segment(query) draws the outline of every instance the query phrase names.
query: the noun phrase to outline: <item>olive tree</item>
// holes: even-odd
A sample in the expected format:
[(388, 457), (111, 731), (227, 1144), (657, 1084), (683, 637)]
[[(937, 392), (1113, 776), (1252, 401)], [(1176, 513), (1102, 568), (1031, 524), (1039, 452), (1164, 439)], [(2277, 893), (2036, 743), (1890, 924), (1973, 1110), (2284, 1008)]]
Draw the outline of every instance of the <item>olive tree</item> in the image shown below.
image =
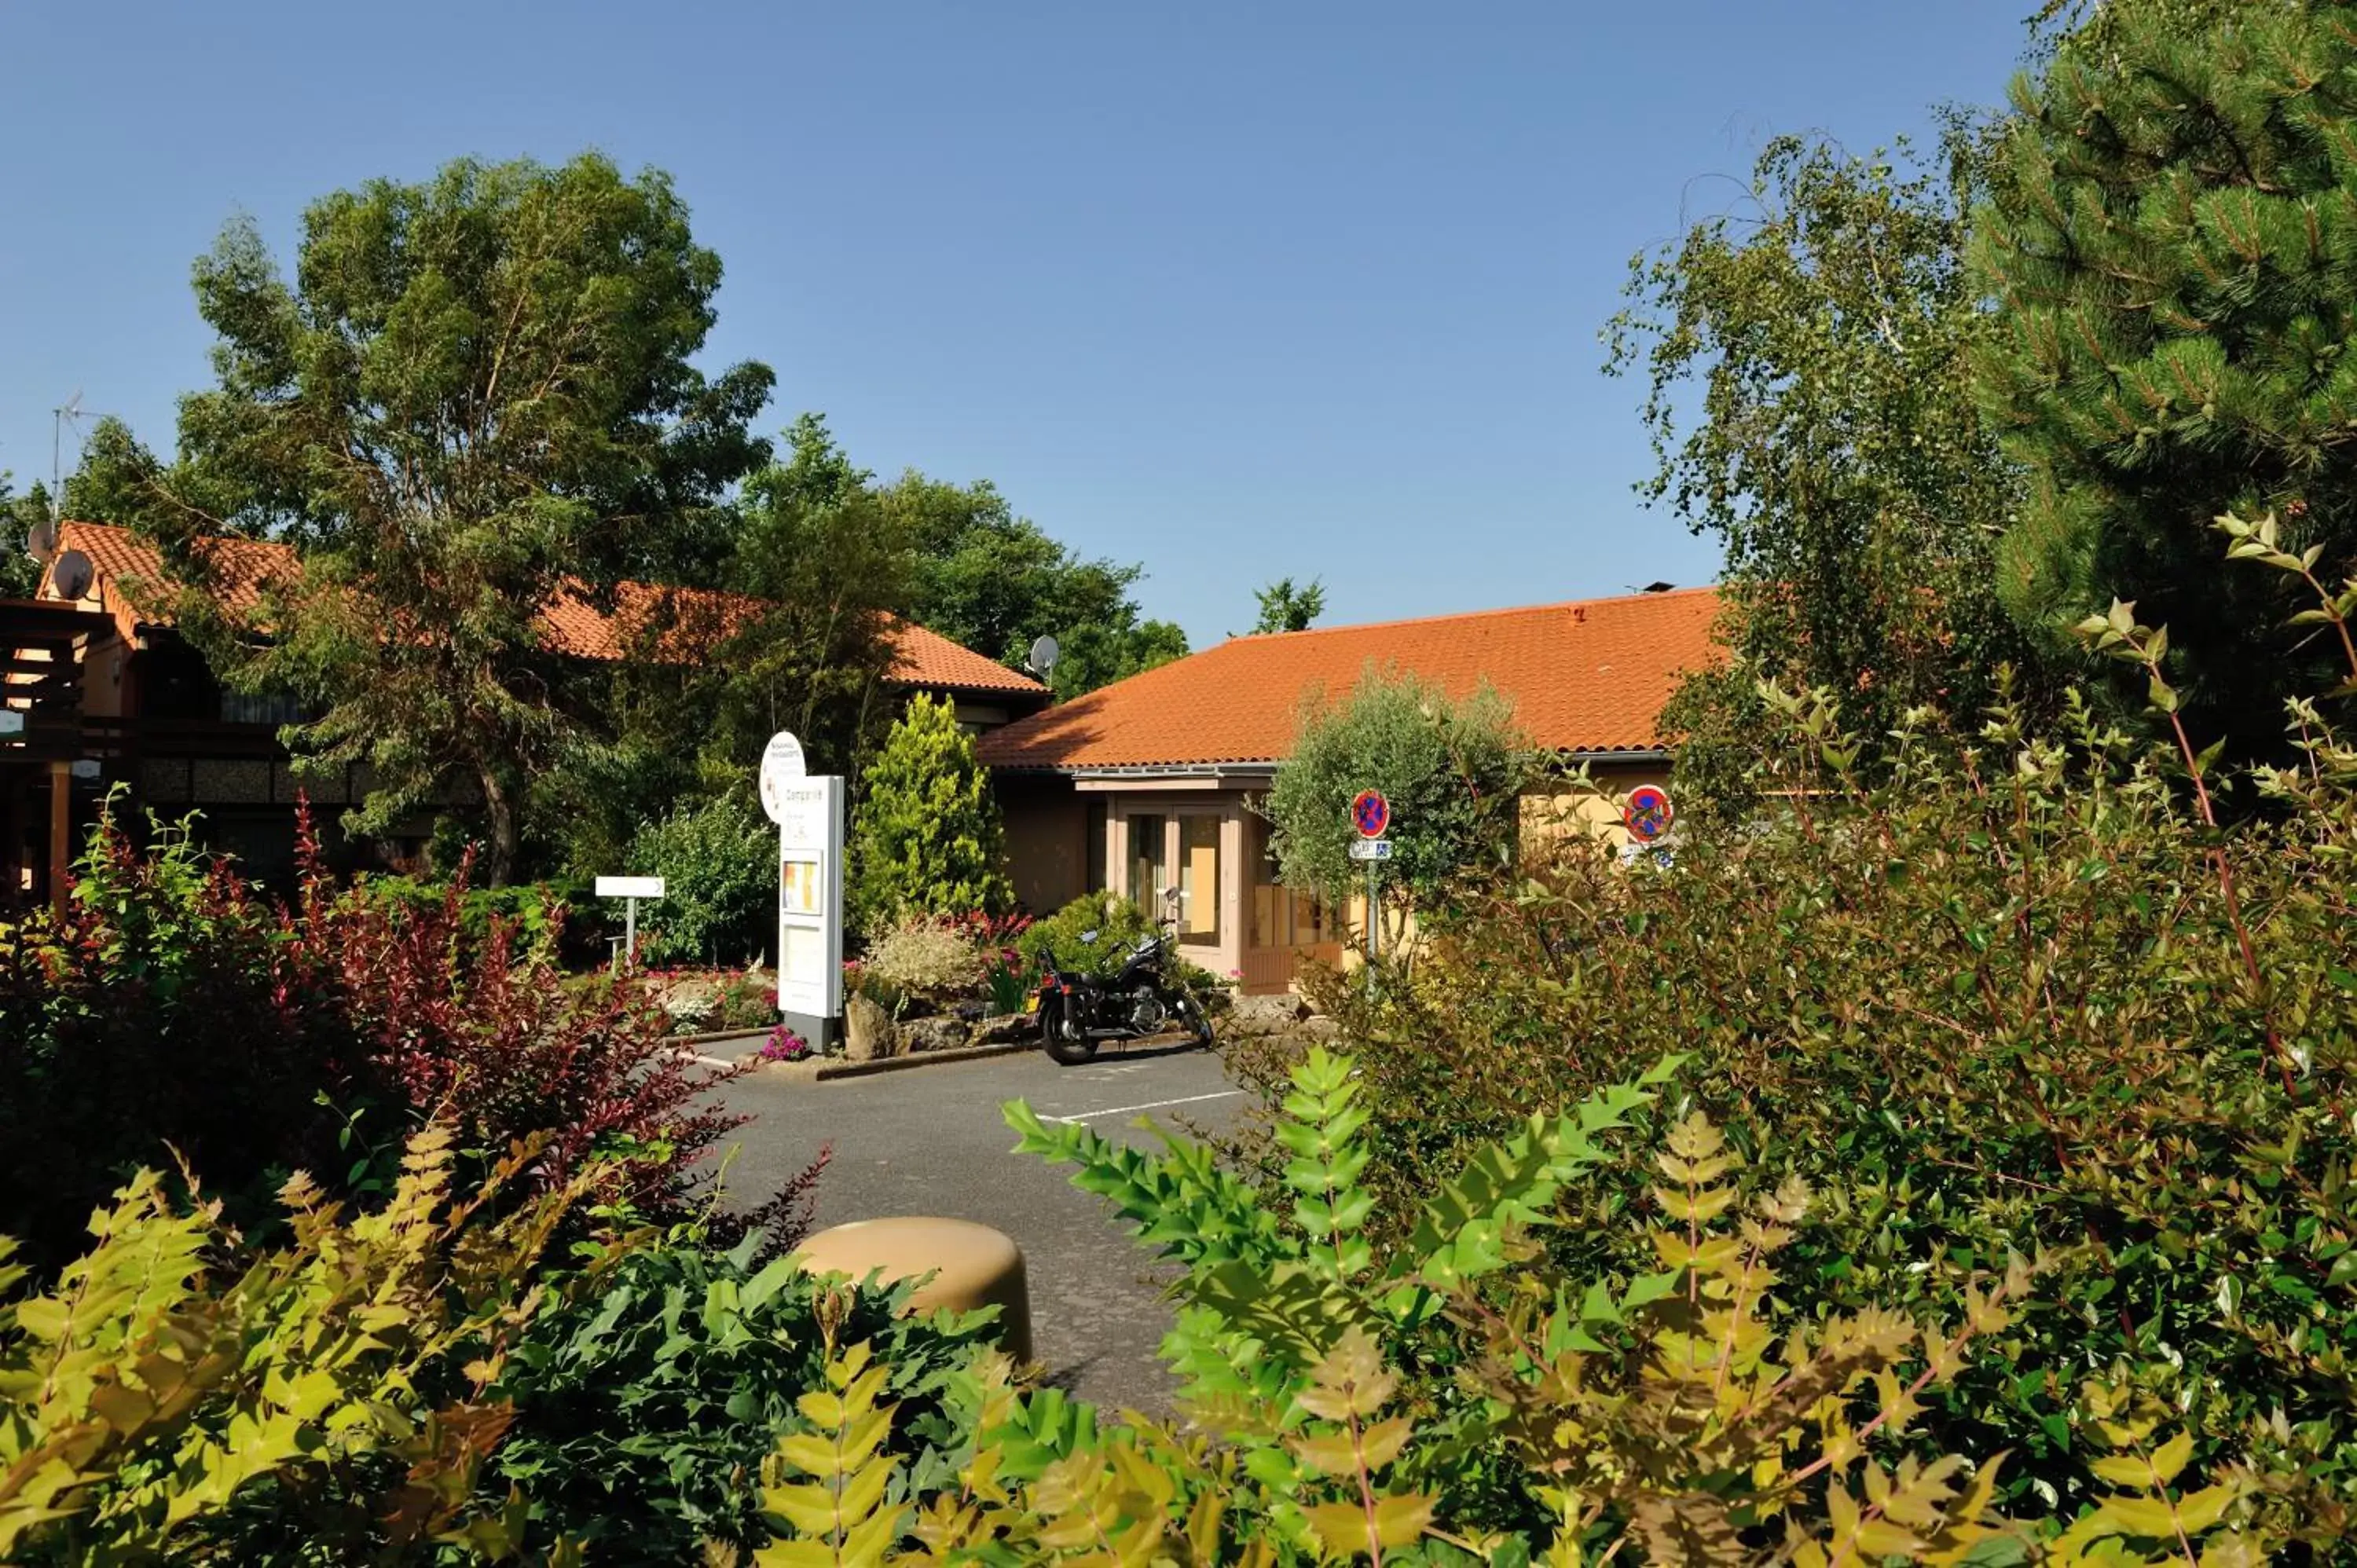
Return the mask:
[(1293, 754), (1280, 768), (1261, 809), (1273, 826), (1272, 845), (1284, 882), (1297, 888), (1333, 895), (1346, 893), (1360, 867), (1349, 858), (1349, 845), (1358, 835), (1350, 815), (1352, 800), (1363, 789), (1380, 790), (1391, 804), (1393, 854), (1384, 875), (1395, 908), (1435, 899), (1467, 871), (1501, 864), (1511, 855), (1516, 834), (1515, 798), (1532, 766), (1505, 700), (1486, 684), (1460, 702), (1416, 676), (1369, 666), (1351, 693), (1338, 702), (1314, 693), (1304, 704)]

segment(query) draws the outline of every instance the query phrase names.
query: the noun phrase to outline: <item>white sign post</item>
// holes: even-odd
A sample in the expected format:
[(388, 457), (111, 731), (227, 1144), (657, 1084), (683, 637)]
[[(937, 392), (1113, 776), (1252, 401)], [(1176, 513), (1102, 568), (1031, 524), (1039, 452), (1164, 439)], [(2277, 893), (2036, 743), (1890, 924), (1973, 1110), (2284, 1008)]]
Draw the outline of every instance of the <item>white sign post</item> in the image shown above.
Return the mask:
[(617, 969), (635, 961), (636, 932), (636, 904), (640, 897), (658, 899), (664, 896), (664, 879), (659, 876), (601, 875), (596, 879), (596, 895), (601, 898), (620, 897), (626, 899), (626, 929), (623, 946), (617, 957)]
[(764, 811), (779, 827), (779, 937), (777, 967), (779, 1006), (789, 1025), (820, 1048), (842, 1013), (843, 883), (845, 851), (845, 779), (835, 776), (808, 777), (802, 747), (792, 735), (780, 733), (765, 748), (759, 773), (759, 793)]

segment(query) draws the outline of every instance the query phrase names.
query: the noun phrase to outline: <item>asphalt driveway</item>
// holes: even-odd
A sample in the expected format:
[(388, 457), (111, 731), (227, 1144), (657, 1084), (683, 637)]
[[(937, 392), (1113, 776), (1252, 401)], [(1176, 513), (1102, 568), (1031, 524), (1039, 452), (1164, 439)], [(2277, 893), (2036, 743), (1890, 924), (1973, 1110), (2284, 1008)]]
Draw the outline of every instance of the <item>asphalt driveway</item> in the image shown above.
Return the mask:
[(1061, 1069), (1036, 1052), (813, 1084), (751, 1074), (722, 1090), (726, 1104), (755, 1119), (736, 1135), (741, 1148), (728, 1178), (731, 1190), (749, 1196), (773, 1190), (829, 1144), (834, 1156), (818, 1192), (818, 1225), (899, 1215), (930, 1214), (976, 1220), (1012, 1235), (1026, 1255), (1036, 1354), (1075, 1396), (1109, 1407), (1167, 1413), (1174, 1387), (1154, 1354), (1173, 1316), (1150, 1258), (1100, 1199), (1069, 1186), (1070, 1168), (1012, 1154), (1016, 1135), (1000, 1118), (1001, 1102), (1024, 1098), (1042, 1117), (1082, 1121), (1108, 1138), (1152, 1145), (1152, 1135), (1130, 1124), (1141, 1113), (1173, 1127), (1180, 1117), (1211, 1131), (1229, 1126), (1249, 1103), (1210, 1051), (1183, 1047), (1103, 1053), (1090, 1066)]

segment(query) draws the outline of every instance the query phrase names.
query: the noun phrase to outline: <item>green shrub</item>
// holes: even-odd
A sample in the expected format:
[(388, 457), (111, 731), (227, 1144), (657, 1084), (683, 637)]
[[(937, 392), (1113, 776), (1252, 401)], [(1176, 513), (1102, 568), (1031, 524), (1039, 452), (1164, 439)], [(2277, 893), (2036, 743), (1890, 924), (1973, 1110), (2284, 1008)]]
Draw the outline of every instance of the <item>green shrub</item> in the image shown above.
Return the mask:
[[(1155, 934), (1157, 928), (1133, 901), (1114, 894), (1100, 893), (1077, 897), (1050, 917), (1032, 923), (1017, 940), (1014, 947), (1024, 970), (1022, 980), (1035, 979), (1051, 964), (1061, 969), (1095, 972), (1114, 967), (1129, 947)], [(1211, 1014), (1222, 1012), (1232, 999), (1226, 982), (1185, 958), (1178, 949), (1168, 966), (1173, 979), (1187, 986)], [(1093, 940), (1083, 940), (1084, 933), (1094, 931)]]
[[(457, 920), (460, 936), (476, 950), (489, 941), (495, 923), (508, 926), (519, 953), (534, 961), (576, 961), (602, 953), (599, 944), (606, 920), (588, 887), (566, 883), (544, 882), (493, 888), (457, 884)], [(350, 896), (412, 915), (438, 915), (453, 894), (454, 884), (402, 875), (363, 874), (354, 879)]]
[(958, 725), (952, 702), (916, 695), (866, 774), (852, 835), (848, 897), (855, 923), (861, 929), (915, 912), (952, 918), (1002, 913), (1014, 902), (1004, 867), (1003, 826), (986, 772), (978, 762), (972, 737)]
[(1107, 967), (1118, 951), (1154, 932), (1154, 925), (1134, 901), (1114, 894), (1099, 893), (1077, 897), (1049, 917), (1035, 921), (1016, 940), (1016, 951), (1034, 976), (1049, 967), (1091, 972)]
[[(1195, 1422), (1242, 1450), (1244, 1477), (1227, 1502), (1307, 1558), (1376, 1553), (1423, 1539), (1521, 1535), (1532, 1558), (1558, 1538), (1631, 1536), (1652, 1561), (1691, 1560), (1691, 1548), (1779, 1520), (1789, 1550), (1844, 1520), (1829, 1495), (1846, 1490), (1875, 1430), (1888, 1441), (1907, 1417), (1896, 1383), (1862, 1401), (1854, 1392), (1920, 1362), (1905, 1402), (1955, 1372), (1966, 1342), (2006, 1326), (2002, 1295), (2021, 1291), (2022, 1271), (1975, 1298), (1960, 1333), (1943, 1337), (1889, 1317), (1772, 1323), (1773, 1260), (1813, 1205), (1807, 1189), (1789, 1181), (1743, 1192), (1717, 1129), (1692, 1116), (1667, 1135), (1655, 1207), (1669, 1225), (1617, 1224), (1647, 1262), (1616, 1275), (1568, 1277), (1546, 1268), (1528, 1235), (1549, 1223), (1560, 1196), (1614, 1163), (1608, 1138), (1651, 1108), (1663, 1071), (1602, 1090), (1555, 1116), (1535, 1116), (1415, 1203), (1406, 1244), (1378, 1251), (1365, 1231), (1377, 1200), (1360, 1182), (1370, 1159), (1353, 1063), (1316, 1049), (1296, 1066), (1276, 1138), (1285, 1150), (1283, 1212), (1179, 1143), (1159, 1158), (1010, 1107), (1025, 1149), (1080, 1165), (1075, 1184), (1103, 1195), (1185, 1272), (1178, 1326), (1165, 1345)], [(1960, 1552), (1986, 1533), (1994, 1466), (1966, 1488), (1946, 1484), (1958, 1460), (1931, 1467), (1922, 1530)], [(1356, 1507), (1361, 1485), (1387, 1500)]]
[(1287, 886), (1340, 895), (1363, 881), (1363, 867), (1348, 858), (1349, 846), (1358, 836), (1350, 816), (1352, 800), (1362, 790), (1380, 789), (1392, 805), (1394, 856), (1386, 865), (1387, 890), (1403, 903), (1432, 899), (1469, 867), (1497, 867), (1515, 843), (1515, 795), (1528, 768), (1508, 703), (1486, 685), (1460, 703), (1413, 675), (1369, 666), (1353, 690), (1337, 702), (1314, 695), (1302, 708), (1296, 742), (1265, 801), (1274, 853)]
[[(1973, 1277), (2012, 1253), (2046, 1260), (2040, 1284), (1994, 1355), (1926, 1397), (1922, 1440), (1956, 1452), (2011, 1454), (2000, 1499), (2066, 1518), (2109, 1497), (2118, 1466), (2080, 1432), (2090, 1372), (2174, 1409), (2198, 1472), (2246, 1465), (2266, 1483), (2254, 1497), (2266, 1529), (2336, 1531), (2357, 1496), (2357, 1431), (2342, 1377), (2357, 1344), (2357, 1235), (2344, 1197), (2357, 1150), (2357, 927), (2345, 889), (2357, 839), (2357, 755), (2315, 704), (2301, 707), (2307, 764), (2241, 781), (2269, 808), (2220, 826), (2197, 744), (2178, 728), (2157, 638), (2123, 608), (2089, 633), (2145, 667), (2164, 738), (2158, 749), (2084, 718), (2062, 738), (2034, 737), (2001, 710), (1969, 750), (1934, 743), (1920, 715), (1879, 754), (1835, 727), (1830, 698), (1762, 692), (1772, 739), (1758, 797), (1781, 805), (1737, 831), (1687, 836), (1670, 869), (1620, 867), (1600, 845), (1565, 843), (1432, 916), (1415, 972), (1384, 972), (1377, 995), (1329, 982), (1320, 995), (1362, 1069), (1377, 1251), (1407, 1245), (1416, 1204), (1478, 1147), (1674, 1051), (1694, 1058), (1693, 1096), (1754, 1164), (1792, 1169), (1827, 1194), (1822, 1224), (1786, 1251), (1777, 1294), (1807, 1316), (1878, 1310), (1953, 1318)], [(1609, 1221), (1643, 1195), (1632, 1174), (1579, 1202), (1549, 1239), (1553, 1266), (1565, 1272), (1635, 1267), (1642, 1253)], [(1282, 1051), (1238, 1065), (1273, 1103), (1290, 1092)], [(1282, 1155), (1264, 1144), (1241, 1151), (1265, 1173)], [(2319, 600), (2345, 622), (2356, 587)], [(2250, 530), (2237, 550), (2273, 550)]]
[(813, 1278), (791, 1259), (757, 1263), (758, 1237), (723, 1255), (689, 1243), (629, 1248), (595, 1273), (594, 1284), (536, 1316), (514, 1346), (490, 1394), (511, 1404), (514, 1420), (483, 1478), (491, 1496), (513, 1487), (528, 1498), (533, 1535), (571, 1540), (601, 1564), (695, 1563), (708, 1540), (747, 1549), (768, 1541), (761, 1524), (761, 1462), (781, 1437), (811, 1430), (795, 1402), (823, 1382), (828, 1334), (870, 1342), (893, 1369), (888, 1390), (900, 1403), (888, 1452), (901, 1458), (916, 1484), (936, 1487), (950, 1476), (949, 1455), (969, 1437), (946, 1402), (952, 1373), (985, 1354), (993, 1313), (902, 1315), (913, 1282), (887, 1290), (845, 1290)]
[(778, 905), (777, 831), (750, 802), (732, 793), (679, 811), (642, 828), (630, 843), (630, 861), (632, 873), (664, 877), (664, 897), (641, 907), (641, 960), (651, 964), (745, 963), (765, 957), (775, 944)]
[(272, 900), (197, 851), (184, 831), (158, 826), (144, 852), (108, 817), (93, 832), (65, 908), (31, 912), (0, 941), (0, 1226), (46, 1266), (74, 1255), (87, 1218), (130, 1170), (169, 1158), (192, 1169), (239, 1227), (277, 1224), (274, 1191), (290, 1169), (311, 1169), (337, 1197), (380, 1191), (384, 1173), (350, 1145), (393, 1146), (431, 1116), (453, 1117), (468, 1170), (522, 1139), (544, 1144), (525, 1186), (562, 1181), (618, 1143), (645, 1151), (648, 1158), (605, 1165), (600, 1197), (671, 1223), (702, 1208), (703, 1159), (739, 1121), (711, 1096), (735, 1071), (700, 1065), (668, 1043), (668, 1021), (635, 984), (564, 974), (550, 961), (514, 951), (512, 927), (493, 919), (479, 940), (466, 936), (457, 893), (413, 903), (338, 890), (307, 846), (294, 899)]
[[(1362, 1231), (1374, 1207), (1351, 1062), (1316, 1051), (1297, 1067), (1277, 1140), (1287, 1152), (1283, 1214), (1181, 1140), (1159, 1156), (1008, 1107), (1026, 1149), (1080, 1165), (1075, 1184), (1106, 1197), (1181, 1269), (1179, 1324), (1165, 1346), (1185, 1382), (1188, 1437), (1137, 1421), (1103, 1428), (1008, 1387), (992, 1365), (952, 1375), (975, 1441), (951, 1477), (926, 1484), (888, 1447), (905, 1408), (888, 1400), (892, 1361), (866, 1342), (831, 1351), (822, 1387), (801, 1401), (815, 1431), (780, 1441), (763, 1478), (780, 1562), (883, 1562), (896, 1547), (922, 1547), (922, 1562), (1372, 1563), (2019, 1562), (2030, 1531), (1994, 1509), (2002, 1462), (1922, 1453), (1906, 1435), (1925, 1400), (2007, 1331), (2032, 1272), (2017, 1258), (1967, 1294), (1953, 1330), (1875, 1309), (1813, 1321), (1779, 1300), (1781, 1264), (1818, 1203), (1803, 1184), (1751, 1172), (1714, 1125), (1691, 1112), (1665, 1130), (1646, 1208), (1615, 1220), (1647, 1262), (1628, 1273), (1569, 1277), (1548, 1267), (1532, 1240), (1565, 1197), (1615, 1165), (1609, 1135), (1648, 1114), (1661, 1074), (1605, 1090), (1481, 1152), (1417, 1206), (1409, 1244), (1380, 1256)], [(2054, 1562), (2160, 1561), (2251, 1562), (2285, 1539), (2251, 1527), (2250, 1479), (2190, 1472), (2184, 1436), (2151, 1402), (2098, 1380), (2088, 1391), (2089, 1441), (2112, 1449), (2113, 1489), (2055, 1543)]]

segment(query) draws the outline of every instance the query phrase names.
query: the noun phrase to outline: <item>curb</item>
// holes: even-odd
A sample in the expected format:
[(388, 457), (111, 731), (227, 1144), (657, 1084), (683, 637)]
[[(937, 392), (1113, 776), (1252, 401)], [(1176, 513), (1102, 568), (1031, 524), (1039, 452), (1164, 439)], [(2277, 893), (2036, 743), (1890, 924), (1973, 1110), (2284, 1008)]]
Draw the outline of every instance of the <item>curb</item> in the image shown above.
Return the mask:
[(755, 1039), (766, 1037), (773, 1026), (752, 1027), (683, 1036), (665, 1036), (668, 1043), (685, 1047), (694, 1047), (744, 1039)]
[(1035, 1040), (978, 1046), (856, 1061), (831, 1058), (802, 1062), (778, 1062), (759, 1064), (754, 1070), (763, 1075), (806, 1082), (817, 1082), (916, 1069), (932, 1065), (977, 1060), (1039, 1050)]

